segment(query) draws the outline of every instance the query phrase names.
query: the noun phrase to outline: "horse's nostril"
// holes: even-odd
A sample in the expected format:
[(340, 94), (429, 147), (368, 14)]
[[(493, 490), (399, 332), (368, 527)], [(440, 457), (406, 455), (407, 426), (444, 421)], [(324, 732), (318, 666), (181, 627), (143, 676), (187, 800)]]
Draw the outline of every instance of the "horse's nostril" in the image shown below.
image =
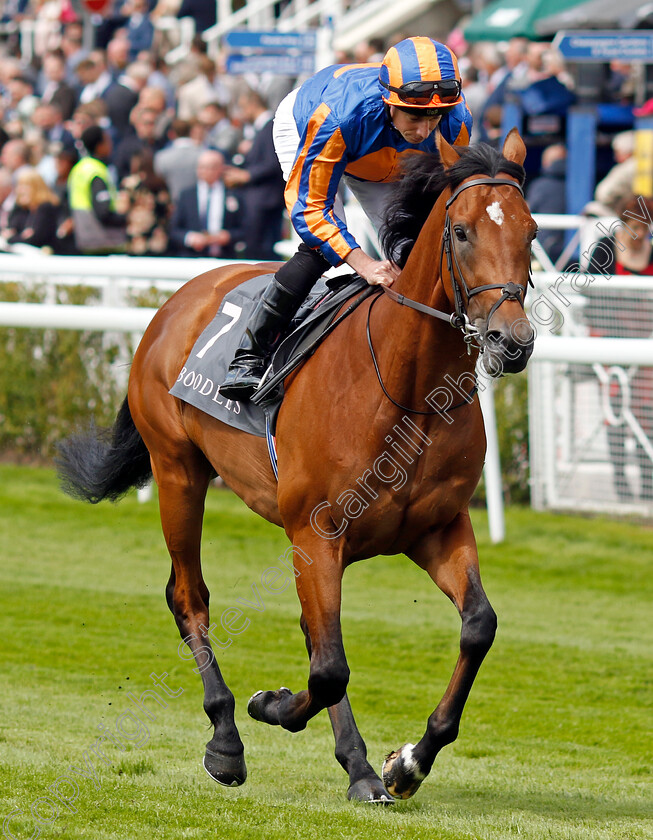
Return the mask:
[(528, 335), (524, 329), (519, 335), (506, 334), (499, 330), (488, 330), (485, 335), (485, 341), (487, 346), (494, 351), (515, 351), (519, 350), (524, 351), (532, 344), (534, 336), (532, 329), (530, 329)]
[(488, 330), (485, 335), (485, 342), (492, 350), (499, 350), (507, 344), (505, 336), (498, 330)]
[(483, 365), (485, 370), (490, 376), (495, 377), (505, 374), (518, 372), (524, 369), (532, 352), (533, 345), (532, 340), (528, 341), (516, 340), (511, 333), (507, 334), (497, 329), (487, 331), (484, 337), (485, 341), (485, 352), (483, 358)]

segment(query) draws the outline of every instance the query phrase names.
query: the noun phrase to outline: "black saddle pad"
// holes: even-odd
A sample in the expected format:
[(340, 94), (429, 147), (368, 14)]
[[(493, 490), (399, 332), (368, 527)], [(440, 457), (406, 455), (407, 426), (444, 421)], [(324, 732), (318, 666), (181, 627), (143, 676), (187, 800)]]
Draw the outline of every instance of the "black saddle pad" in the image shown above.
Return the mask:
[[(283, 397), (281, 388), (262, 407), (248, 401), (242, 402), (225, 399), (218, 390), (242, 337), (250, 315), (273, 275), (265, 274), (251, 279), (227, 294), (214, 318), (198, 338), (170, 393), (230, 426), (260, 437), (266, 437), (266, 414), (273, 431), (276, 416)], [(272, 361), (271, 372), (279, 371), (285, 364), (324, 331), (343, 303), (366, 286), (366, 281), (354, 274), (326, 281), (320, 280), (291, 325), (291, 332), (278, 348)]]

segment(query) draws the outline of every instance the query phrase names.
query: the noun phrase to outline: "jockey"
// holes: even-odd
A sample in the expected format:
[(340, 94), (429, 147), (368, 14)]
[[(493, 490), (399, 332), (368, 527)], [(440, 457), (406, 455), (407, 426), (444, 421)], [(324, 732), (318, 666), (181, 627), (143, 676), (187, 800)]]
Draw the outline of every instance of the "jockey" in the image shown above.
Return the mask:
[(401, 160), (410, 154), (436, 151), (435, 128), (451, 144), (468, 145), (473, 121), (463, 95), (456, 57), (448, 47), (425, 36), (404, 39), (389, 50), (381, 64), (332, 65), (320, 71), (281, 101), (274, 120), (274, 145), (286, 181), (285, 200), (292, 224), (303, 241), (296, 254), (277, 271), (254, 310), (219, 393), (230, 399), (247, 400), (257, 388), (272, 351), (314, 284), (327, 269), (345, 262), (370, 284), (391, 285), (400, 269), (388, 260), (376, 260), (364, 253), (347, 228), (342, 203), (337, 194), (341, 180), (350, 188), (377, 231), (393, 183), (400, 175)]

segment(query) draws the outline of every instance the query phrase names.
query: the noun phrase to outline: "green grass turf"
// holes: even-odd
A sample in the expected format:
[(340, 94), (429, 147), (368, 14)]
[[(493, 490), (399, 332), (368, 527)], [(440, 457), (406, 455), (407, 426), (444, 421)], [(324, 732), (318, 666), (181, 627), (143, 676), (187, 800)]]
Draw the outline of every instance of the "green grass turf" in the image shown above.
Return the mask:
[[(484, 513), (474, 512), (485, 587), (499, 617), (499, 632), (470, 696), (458, 741), (443, 751), (415, 799), (384, 810), (346, 802), (347, 778), (335, 761), (327, 714), (321, 714), (296, 736), (250, 720), (245, 701), (257, 688), (305, 687), (307, 665), (295, 592), (264, 593), (264, 611), (244, 610), (252, 623), (221, 656), (221, 667), (237, 701), (237, 720), (245, 746), (250, 778), (241, 789), (224, 789), (209, 780), (200, 765), (208, 732), (199, 678), (177, 652), (179, 640), (163, 596), (169, 567), (154, 501), (140, 505), (132, 495), (118, 505), (86, 506), (62, 496), (49, 470), (0, 467), (0, 823), (13, 808), (26, 814), (9, 823), (14, 837), (31, 837), (35, 829), (29, 806), (48, 819), (48, 786), (85, 760), (103, 725), (115, 734), (119, 716), (133, 707), (125, 694), (152, 688), (149, 674), (168, 672), (167, 685), (184, 690), (163, 709), (150, 702), (149, 740), (122, 753), (108, 741), (106, 766), (96, 758), (97, 782), (79, 776), (79, 797), (41, 830), (41, 838), (290, 838), (488, 838), (626, 840), (653, 837), (651, 756), (652, 586), (653, 531), (640, 525), (510, 510), (507, 517), (508, 540), (500, 547), (489, 544)], [(451, 674), (457, 651), (460, 620), (449, 601), (405, 557), (371, 559), (348, 570), (344, 580), (343, 633), (351, 670), (350, 697), (375, 767), (389, 750), (418, 739)], [(288, 546), (284, 533), (260, 520), (227, 491), (210, 491), (204, 537), (205, 575), (212, 593), (213, 617), (251, 595), (251, 586)]]

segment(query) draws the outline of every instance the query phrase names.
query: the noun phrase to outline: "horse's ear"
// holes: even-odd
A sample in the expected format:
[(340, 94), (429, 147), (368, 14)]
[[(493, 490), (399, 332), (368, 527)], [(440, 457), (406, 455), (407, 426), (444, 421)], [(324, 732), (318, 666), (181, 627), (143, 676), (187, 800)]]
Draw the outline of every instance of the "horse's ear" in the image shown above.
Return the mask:
[(502, 154), (508, 160), (523, 165), (526, 155), (526, 147), (519, 133), (517, 128), (513, 128), (508, 134), (504, 143)]
[(459, 160), (459, 155), (453, 146), (448, 143), (442, 136), (443, 135), (438, 131), (436, 138), (436, 142), (442, 163), (445, 169), (449, 169), (455, 163)]

